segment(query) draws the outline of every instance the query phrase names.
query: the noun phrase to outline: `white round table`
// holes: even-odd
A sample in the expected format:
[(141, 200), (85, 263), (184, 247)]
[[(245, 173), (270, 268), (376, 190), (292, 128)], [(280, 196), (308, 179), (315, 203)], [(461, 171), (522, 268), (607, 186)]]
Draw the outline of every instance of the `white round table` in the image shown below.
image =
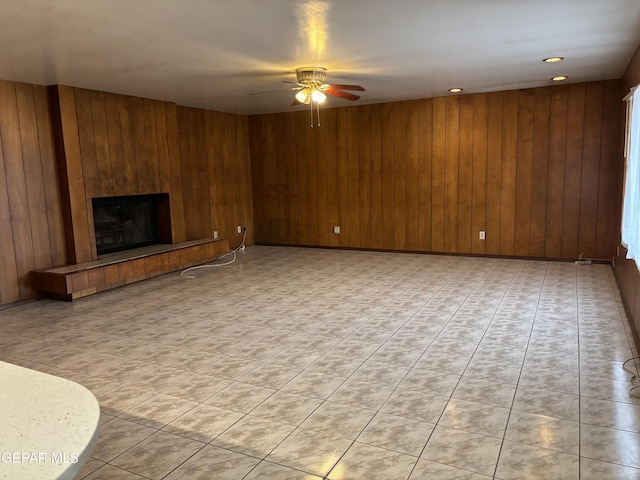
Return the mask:
[(0, 361), (0, 479), (15, 480), (62, 480), (73, 479), (89, 456), (96, 442), (100, 413), (98, 401), (88, 389), (72, 381)]

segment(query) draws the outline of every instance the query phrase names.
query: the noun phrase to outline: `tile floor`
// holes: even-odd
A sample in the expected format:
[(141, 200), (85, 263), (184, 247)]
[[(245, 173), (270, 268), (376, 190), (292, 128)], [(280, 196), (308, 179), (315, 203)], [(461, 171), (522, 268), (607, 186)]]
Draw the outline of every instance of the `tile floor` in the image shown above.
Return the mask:
[(78, 478), (114, 480), (155, 479), (395, 480), (570, 479), (595, 480), (640, 479), (640, 399), (628, 396), (630, 375), (622, 370), (622, 362), (635, 352), (611, 269), (607, 266), (496, 259), (274, 247), (250, 247), (232, 267), (198, 270), (195, 280), (173, 274), (73, 302), (42, 301), (0, 311), (0, 359), (75, 380), (91, 389), (102, 406), (100, 436), (94, 452)]

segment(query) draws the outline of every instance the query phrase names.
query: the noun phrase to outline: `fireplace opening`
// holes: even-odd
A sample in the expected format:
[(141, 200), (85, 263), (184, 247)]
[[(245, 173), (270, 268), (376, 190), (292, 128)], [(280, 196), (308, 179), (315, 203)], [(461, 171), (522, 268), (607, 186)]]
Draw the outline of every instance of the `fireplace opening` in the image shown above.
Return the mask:
[(93, 198), (92, 200), (97, 256), (160, 243), (159, 210), (165, 210), (158, 207), (168, 203), (168, 194), (156, 194)]

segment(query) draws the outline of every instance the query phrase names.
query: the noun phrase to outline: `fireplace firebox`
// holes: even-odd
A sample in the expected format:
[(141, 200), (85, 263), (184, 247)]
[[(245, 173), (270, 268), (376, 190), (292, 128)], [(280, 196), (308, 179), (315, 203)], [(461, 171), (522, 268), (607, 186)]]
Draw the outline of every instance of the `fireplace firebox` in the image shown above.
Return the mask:
[(92, 198), (96, 246), (98, 256), (110, 253), (161, 243), (159, 224), (159, 206), (168, 203), (168, 194), (160, 194), (138, 195)]

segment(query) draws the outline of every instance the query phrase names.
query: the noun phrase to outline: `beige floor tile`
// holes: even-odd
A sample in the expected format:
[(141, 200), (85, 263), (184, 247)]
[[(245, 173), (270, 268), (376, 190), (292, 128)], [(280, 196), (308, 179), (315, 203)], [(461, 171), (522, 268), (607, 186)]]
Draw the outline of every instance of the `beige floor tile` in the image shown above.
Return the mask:
[(511, 408), (513, 403), (516, 387), (510, 384), (505, 384), (467, 377), (462, 378), (452, 395), (453, 398), (489, 405), (505, 408)]
[(509, 416), (509, 409), (455, 399), (451, 399), (448, 403), (438, 423), (438, 425), (464, 430), (475, 433), (492, 436), (499, 438), (503, 437)]
[(330, 472), (327, 478), (333, 480), (339, 480), (355, 478), (361, 478), (371, 480), (385, 480), (397, 478), (407, 478), (416, 462), (418, 458), (411, 456), (376, 447), (355, 442)]
[(270, 454), (266, 460), (323, 477), (329, 472), (351, 445), (352, 441), (339, 437), (299, 428), (295, 431)]
[(210, 405), (245, 413), (249, 412), (276, 392), (277, 390), (239, 382), (234, 382), (202, 402)]
[(259, 458), (264, 458), (275, 448), (296, 428), (292, 426), (255, 417), (247, 416), (237, 422), (214, 440), (211, 444), (230, 450)]
[(583, 457), (580, 461), (580, 476), (581, 480), (600, 480), (605, 479), (628, 480), (640, 480), (640, 469), (604, 462)]
[(202, 404), (195, 407), (174, 420), (163, 428), (164, 431), (207, 443), (212, 441), (226, 430), (245, 416), (245, 414), (212, 406)]
[(96, 445), (90, 456), (104, 462), (108, 462), (143, 440), (155, 433), (156, 429), (119, 418), (115, 418), (105, 424), (100, 426), (98, 438)]
[(241, 479), (259, 463), (259, 459), (216, 447), (208, 445), (191, 457), (167, 476), (164, 480), (181, 480), (185, 479), (194, 480), (234, 480)]
[(450, 399), (448, 397), (417, 391), (399, 388), (393, 392), (389, 398), (379, 410), (385, 413), (436, 424)]
[(153, 428), (160, 429), (172, 421), (198, 405), (198, 403), (169, 395), (161, 393), (153, 397), (121, 414), (120, 418), (146, 425)]
[(206, 444), (164, 432), (157, 432), (152, 435), (110, 462), (112, 465), (154, 480), (163, 478), (202, 448)]
[(74, 480), (80, 480), (85, 478), (95, 471), (101, 467), (105, 465), (105, 463), (93, 458), (89, 458), (76, 475), (75, 474)]
[(366, 409), (379, 409), (389, 397), (393, 391), (393, 387), (387, 385), (383, 385), (355, 380), (348, 379), (327, 399), (329, 401)]
[(428, 442), (420, 458), (445, 464), (489, 476), (493, 475), (502, 443), (501, 439), (472, 433), (460, 430), (437, 426)]
[(517, 387), (513, 408), (515, 410), (558, 418), (573, 421), (579, 421), (580, 409), (579, 396), (560, 392), (540, 389), (522, 385)]
[(358, 442), (414, 456), (419, 456), (435, 426), (434, 424), (378, 412), (357, 439)]
[(348, 405), (327, 401), (314, 411), (301, 425), (302, 428), (334, 435), (353, 440), (355, 439), (376, 414), (375, 410), (364, 409)]
[(321, 399), (279, 391), (250, 412), (250, 415), (278, 422), (297, 426), (310, 416), (322, 403)]
[(321, 480), (322, 477), (312, 475), (302, 471), (280, 465), (277, 465), (263, 460), (259, 465), (250, 472), (243, 480), (260, 480), (267, 479), (290, 480)]
[(583, 424), (581, 427), (580, 438), (580, 454), (585, 457), (606, 462), (615, 463), (636, 468), (640, 468), (640, 434), (619, 430)]
[(89, 475), (83, 478), (86, 480), (145, 480), (146, 477), (141, 476), (131, 472), (115, 467), (111, 465), (106, 464)]
[(579, 451), (580, 428), (579, 423), (546, 416), (517, 411), (512, 411), (504, 439), (524, 444), (536, 446), (547, 449), (556, 450), (566, 453), (577, 455)]
[(579, 460), (578, 456), (528, 445), (505, 441), (500, 456), (495, 478), (502, 480), (526, 480), (534, 478), (561, 480), (579, 480)]
[(200, 374), (194, 374), (183, 381), (169, 387), (162, 392), (166, 394), (197, 402), (202, 402), (232, 383), (232, 380), (223, 378)]
[(427, 460), (419, 459), (409, 479), (410, 480), (489, 480), (493, 478), (493, 476), (488, 476), (469, 471), (443, 464), (434, 462)]
[[(579, 452), (581, 480), (640, 480), (639, 400), (629, 396), (629, 377), (620, 364), (633, 353), (631, 334), (610, 267), (601, 264), (576, 268), (572, 263), (259, 246), (246, 249), (232, 269), (201, 270), (194, 282), (174, 273), (68, 303), (43, 300), (0, 311), (0, 359), (64, 377), (85, 385), (96, 394), (102, 409), (101, 430), (94, 456), (81, 475), (113, 479), (147, 478), (197, 476), (210, 469), (218, 477), (294, 480), (339, 475), (334, 466), (357, 438), (342, 464), (369, 477), (391, 472), (403, 455), (420, 455), (410, 479), (479, 480), (492, 477), (497, 464), (498, 478), (576, 479)], [(237, 468), (212, 451), (238, 459)], [(208, 442), (227, 442), (227, 448), (209, 446), (197, 453)], [(394, 475), (404, 480), (410, 473), (399, 467)], [(510, 420), (504, 432), (503, 413), (510, 408)], [(373, 450), (382, 456), (371, 461)]]

